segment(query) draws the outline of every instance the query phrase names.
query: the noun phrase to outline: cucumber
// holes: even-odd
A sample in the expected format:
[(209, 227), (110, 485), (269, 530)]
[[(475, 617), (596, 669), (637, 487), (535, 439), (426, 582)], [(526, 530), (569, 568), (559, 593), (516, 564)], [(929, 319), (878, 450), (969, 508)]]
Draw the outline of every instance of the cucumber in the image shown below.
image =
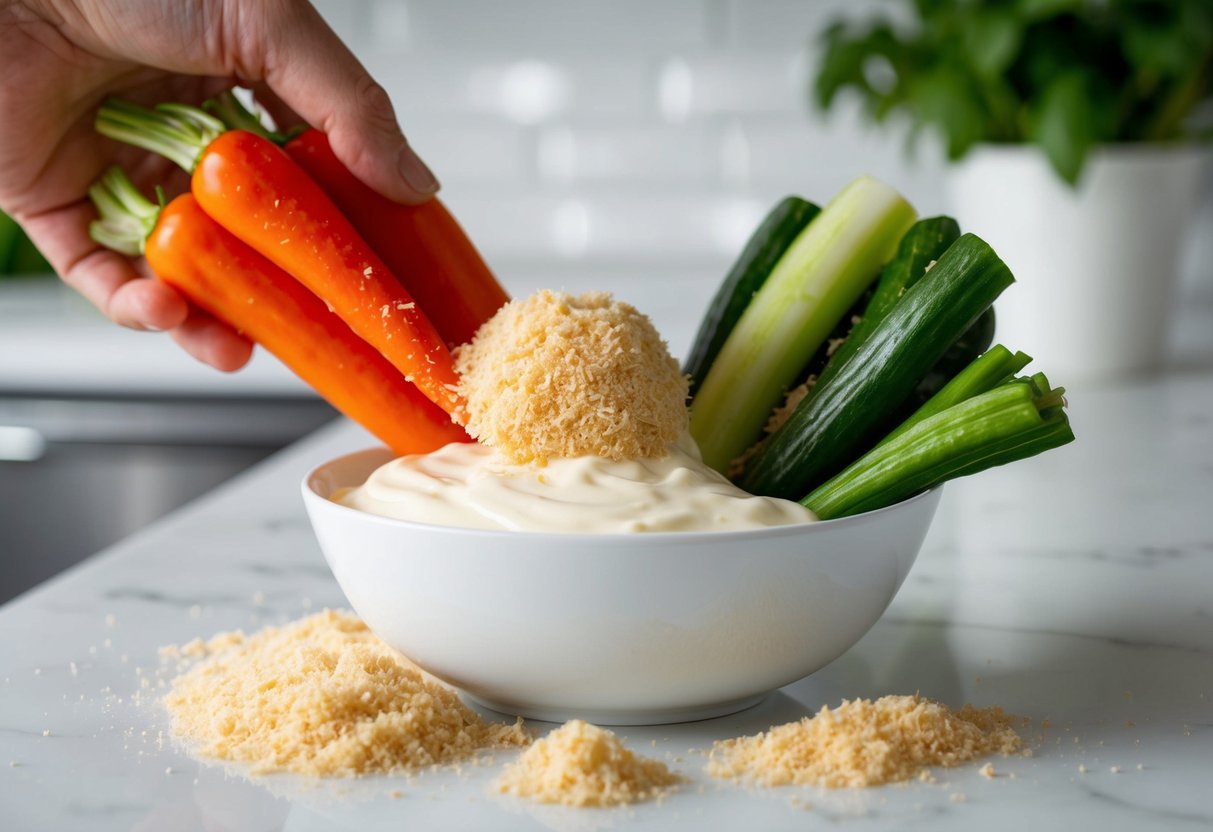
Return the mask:
[(988, 350), (993, 341), (996, 321), (993, 305), (952, 345), (919, 383), (907, 401), (901, 413), (907, 415), (930, 399), (978, 357)]
[(902, 297), (926, 272), (929, 265), (938, 259), (961, 234), (956, 221), (950, 217), (941, 216), (919, 220), (902, 237), (896, 254), (882, 270), (873, 295), (847, 339), (831, 358), (817, 380), (817, 386), (825, 386), (889, 313)]
[(875, 444), (918, 384), (947, 350), (1014, 280), (1008, 268), (985, 241), (971, 234), (962, 235), (906, 294), (838, 372), (830, 384), (815, 389), (747, 466), (739, 485), (754, 494), (800, 499)]
[(745, 309), (790, 245), (820, 211), (819, 207), (796, 196), (788, 196), (775, 206), (752, 235), (746, 246), (722, 283), (704, 315), (694, 342), (682, 371), (690, 377), (690, 395), (693, 396)]
[(689, 429), (707, 465), (722, 473), (759, 438), (773, 408), (784, 398), (786, 392), (844, 314), (865, 291), (884, 263), (895, 254), (899, 240), (917, 218), (913, 209), (893, 188), (869, 177), (860, 177), (840, 191), (792, 243), (736, 323), (700, 386), (691, 408)]

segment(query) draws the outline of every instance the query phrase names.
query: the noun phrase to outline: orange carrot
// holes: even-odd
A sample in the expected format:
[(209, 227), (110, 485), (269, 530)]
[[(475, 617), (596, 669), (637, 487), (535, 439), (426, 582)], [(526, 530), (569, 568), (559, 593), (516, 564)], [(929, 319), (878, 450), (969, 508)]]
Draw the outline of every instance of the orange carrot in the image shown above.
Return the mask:
[(386, 198), (356, 178), (335, 156), (324, 133), (310, 128), (284, 145), (286, 151), (326, 192), (422, 307), (450, 347), (470, 341), (481, 325), (510, 299), (453, 216), (437, 197), (419, 205), (403, 205)]
[(180, 291), (196, 305), (224, 321), (268, 350), (342, 413), (362, 425), (398, 454), (427, 453), (451, 442), (470, 441), (470, 437), (377, 352), (355, 334), (304, 286), (211, 220), (193, 196), (185, 193), (161, 209), (144, 199), (119, 169), (113, 169), (89, 191), (102, 217), (91, 229), (98, 242), (129, 254), (143, 253), (157, 277)]
[(192, 172), (191, 191), (204, 211), (228, 231), (309, 288), (356, 333), (379, 352), (433, 402), (451, 414), (459, 411), (458, 381), (449, 350), (422, 309), (321, 188), (283, 150), (264, 137), (242, 130), (227, 130), (220, 121), (196, 108), (167, 104), (151, 110), (111, 99), (102, 106), (95, 125), (102, 134), (163, 154)]

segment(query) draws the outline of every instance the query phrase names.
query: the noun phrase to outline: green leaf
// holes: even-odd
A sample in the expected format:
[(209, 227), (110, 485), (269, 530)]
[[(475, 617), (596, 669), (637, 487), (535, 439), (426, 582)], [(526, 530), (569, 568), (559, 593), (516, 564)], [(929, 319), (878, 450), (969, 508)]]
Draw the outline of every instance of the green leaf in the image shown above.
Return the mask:
[(1033, 125), (1033, 139), (1041, 145), (1054, 169), (1069, 184), (1076, 185), (1088, 151), (1095, 140), (1090, 92), (1085, 75), (1072, 71), (1057, 78), (1044, 90), (1034, 114)]
[(20, 226), (9, 216), (0, 211), (0, 277), (9, 272), (9, 265), (17, 245), (23, 236)]
[(954, 160), (961, 158), (973, 145), (989, 136), (987, 112), (974, 92), (966, 75), (945, 65), (917, 79), (912, 85), (909, 95), (917, 120), (937, 128), (945, 140), (948, 158)]
[(22, 235), (15, 248), (9, 267), (10, 273), (21, 275), (47, 274), (53, 271), (50, 265), (37, 247), (26, 237)]
[(833, 102), (837, 94), (845, 87), (862, 83), (863, 71), (864, 51), (859, 43), (848, 37), (846, 25), (840, 21), (833, 24), (823, 32), (822, 41), (824, 48), (817, 72), (814, 88), (815, 101), (820, 108), (827, 109)]
[(1020, 21), (1011, 9), (994, 7), (974, 9), (971, 24), (963, 30), (962, 43), (970, 63), (986, 78), (994, 78), (1005, 72), (1018, 52), (1023, 34), (1023, 28)]
[(1198, 65), (1205, 53), (1204, 44), (1182, 25), (1179, 9), (1165, 4), (1139, 4), (1131, 4), (1124, 12), (1121, 42), (1126, 59), (1135, 66), (1138, 74), (1145, 73), (1168, 76), (1185, 75)]
[(1029, 21), (1042, 20), (1063, 14), (1077, 12), (1085, 5), (1085, 0), (1017, 0), (1017, 9), (1022, 18)]

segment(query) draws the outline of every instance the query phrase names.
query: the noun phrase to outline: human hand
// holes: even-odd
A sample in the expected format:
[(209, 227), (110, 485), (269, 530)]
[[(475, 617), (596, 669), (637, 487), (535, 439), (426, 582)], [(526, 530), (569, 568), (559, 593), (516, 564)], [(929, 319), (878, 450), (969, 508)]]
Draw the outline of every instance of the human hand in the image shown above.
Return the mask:
[(334, 152), (355, 175), (383, 194), (400, 202), (419, 203), (438, 191), (438, 181), (408, 145), (398, 125), (389, 97), (305, 0), (0, 0), (0, 174), (0, 207), (19, 221), (64, 281), (88, 298), (112, 321), (134, 329), (165, 330), (191, 355), (226, 372), (244, 366), (251, 353), (252, 343), (221, 322), (194, 307), (168, 285), (147, 278), (146, 267), (99, 246), (88, 237), (88, 224), (95, 216), (86, 190), (110, 164), (122, 164), (140, 186), (171, 183), (185, 189), (184, 176), (166, 161), (100, 137), (92, 129), (97, 106), (111, 93), (148, 105), (166, 101), (197, 103), (236, 83), (251, 87), (279, 124), (306, 122), (328, 134)]

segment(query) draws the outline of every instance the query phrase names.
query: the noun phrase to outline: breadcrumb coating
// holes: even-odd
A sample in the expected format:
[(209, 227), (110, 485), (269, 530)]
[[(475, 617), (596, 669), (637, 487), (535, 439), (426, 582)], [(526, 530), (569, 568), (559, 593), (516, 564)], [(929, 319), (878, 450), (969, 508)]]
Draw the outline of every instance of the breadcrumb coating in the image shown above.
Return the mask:
[(472, 342), (455, 349), (455, 363), (461, 378), (459, 392), (467, 404), (457, 415), (472, 436), (518, 463), (544, 463), (547, 459), (592, 455), (617, 460), (663, 457), (686, 428), (688, 383), (649, 319), (630, 305), (613, 300), (608, 292), (592, 292), (577, 296), (544, 290), (526, 298), (510, 302), (480, 328)]

